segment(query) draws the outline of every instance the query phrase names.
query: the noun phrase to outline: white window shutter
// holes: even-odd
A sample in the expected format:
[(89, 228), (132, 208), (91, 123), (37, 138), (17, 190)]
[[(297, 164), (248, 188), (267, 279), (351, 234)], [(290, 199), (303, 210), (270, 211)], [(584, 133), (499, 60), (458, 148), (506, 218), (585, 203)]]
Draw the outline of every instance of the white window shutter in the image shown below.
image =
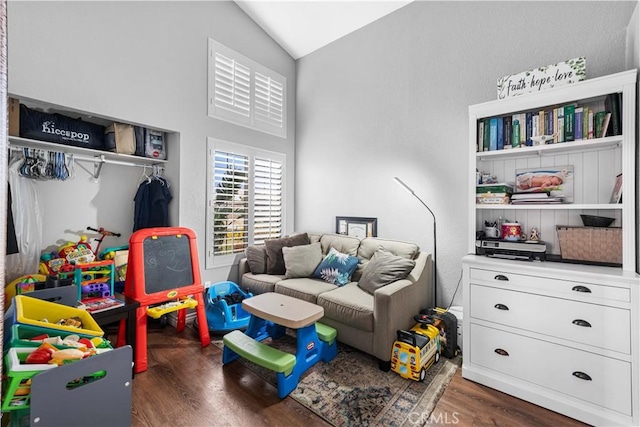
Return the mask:
[(256, 71), (254, 75), (254, 95), (253, 99), (254, 113), (254, 122), (256, 127), (271, 133), (286, 135), (285, 130), (284, 114), (285, 100), (284, 98), (285, 78), (274, 73), (261, 73)]
[(251, 60), (219, 43), (209, 38), (209, 101), (208, 116), (278, 136), (286, 138), (286, 78), (275, 72)]

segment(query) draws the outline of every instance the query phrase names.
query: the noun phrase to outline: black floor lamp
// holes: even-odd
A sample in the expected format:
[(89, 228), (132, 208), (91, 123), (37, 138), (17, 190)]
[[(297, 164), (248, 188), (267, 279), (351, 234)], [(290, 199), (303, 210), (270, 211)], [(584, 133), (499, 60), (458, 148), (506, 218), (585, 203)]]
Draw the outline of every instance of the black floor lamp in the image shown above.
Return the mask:
[(415, 193), (411, 188), (400, 179), (398, 177), (394, 177), (394, 180), (399, 184), (419, 201), (429, 212), (433, 218), (433, 255), (434, 261), (433, 266), (433, 285), (434, 303), (434, 307), (437, 307), (437, 271), (436, 267), (437, 263), (436, 226), (436, 218), (434, 213), (424, 201), (418, 196)]

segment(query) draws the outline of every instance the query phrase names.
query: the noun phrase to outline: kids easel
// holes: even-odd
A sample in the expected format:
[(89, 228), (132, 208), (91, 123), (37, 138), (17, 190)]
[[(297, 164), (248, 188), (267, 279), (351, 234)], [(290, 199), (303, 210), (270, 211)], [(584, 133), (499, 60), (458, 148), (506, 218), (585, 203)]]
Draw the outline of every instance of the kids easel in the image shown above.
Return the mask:
[(129, 241), (129, 253), (124, 295), (138, 301), (140, 305), (136, 312), (136, 341), (134, 349), (134, 373), (144, 372), (147, 368), (147, 316), (156, 317), (159, 313), (164, 314), (171, 311), (177, 311), (177, 332), (184, 330), (186, 322), (186, 309), (195, 305), (202, 348), (208, 346), (210, 341), (203, 297), (204, 287), (201, 280), (195, 233), (188, 228), (176, 227), (142, 229), (134, 232)]

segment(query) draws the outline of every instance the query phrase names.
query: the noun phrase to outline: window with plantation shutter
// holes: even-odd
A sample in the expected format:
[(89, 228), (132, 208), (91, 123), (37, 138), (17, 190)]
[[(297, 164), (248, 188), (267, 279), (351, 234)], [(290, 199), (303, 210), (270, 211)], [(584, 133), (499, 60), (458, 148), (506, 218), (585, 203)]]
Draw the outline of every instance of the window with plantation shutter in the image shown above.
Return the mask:
[(232, 263), (237, 254), (244, 252), (247, 246), (264, 244), (265, 239), (282, 237), (284, 220), (283, 216), (285, 155), (216, 139), (208, 138), (208, 177), (207, 190), (208, 194), (207, 213), (207, 268)]
[(282, 137), (286, 137), (286, 79), (277, 73), (209, 38), (209, 104), (208, 112), (209, 116)]

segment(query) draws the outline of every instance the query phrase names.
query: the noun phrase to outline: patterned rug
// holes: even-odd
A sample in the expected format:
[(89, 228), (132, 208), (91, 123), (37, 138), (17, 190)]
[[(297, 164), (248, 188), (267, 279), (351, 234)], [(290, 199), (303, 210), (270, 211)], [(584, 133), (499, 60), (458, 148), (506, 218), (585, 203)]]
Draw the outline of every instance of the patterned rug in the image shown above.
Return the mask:
[[(372, 356), (338, 342), (338, 356), (329, 363), (319, 362), (307, 371), (300, 380), (298, 386), (289, 396), (336, 427), (363, 426), (421, 426), (426, 424), (437, 402), (456, 371), (460, 363), (459, 357), (450, 360), (443, 357), (428, 370), (425, 380), (421, 382), (405, 379), (393, 372), (384, 372), (379, 369), (377, 360)], [(295, 353), (295, 338), (288, 330), (287, 335), (271, 342), (270, 338), (264, 342), (284, 351)], [(276, 377), (275, 373), (243, 359), (238, 360), (270, 383), (276, 385)], [(212, 342), (219, 347), (223, 346), (221, 336), (212, 335)]]

